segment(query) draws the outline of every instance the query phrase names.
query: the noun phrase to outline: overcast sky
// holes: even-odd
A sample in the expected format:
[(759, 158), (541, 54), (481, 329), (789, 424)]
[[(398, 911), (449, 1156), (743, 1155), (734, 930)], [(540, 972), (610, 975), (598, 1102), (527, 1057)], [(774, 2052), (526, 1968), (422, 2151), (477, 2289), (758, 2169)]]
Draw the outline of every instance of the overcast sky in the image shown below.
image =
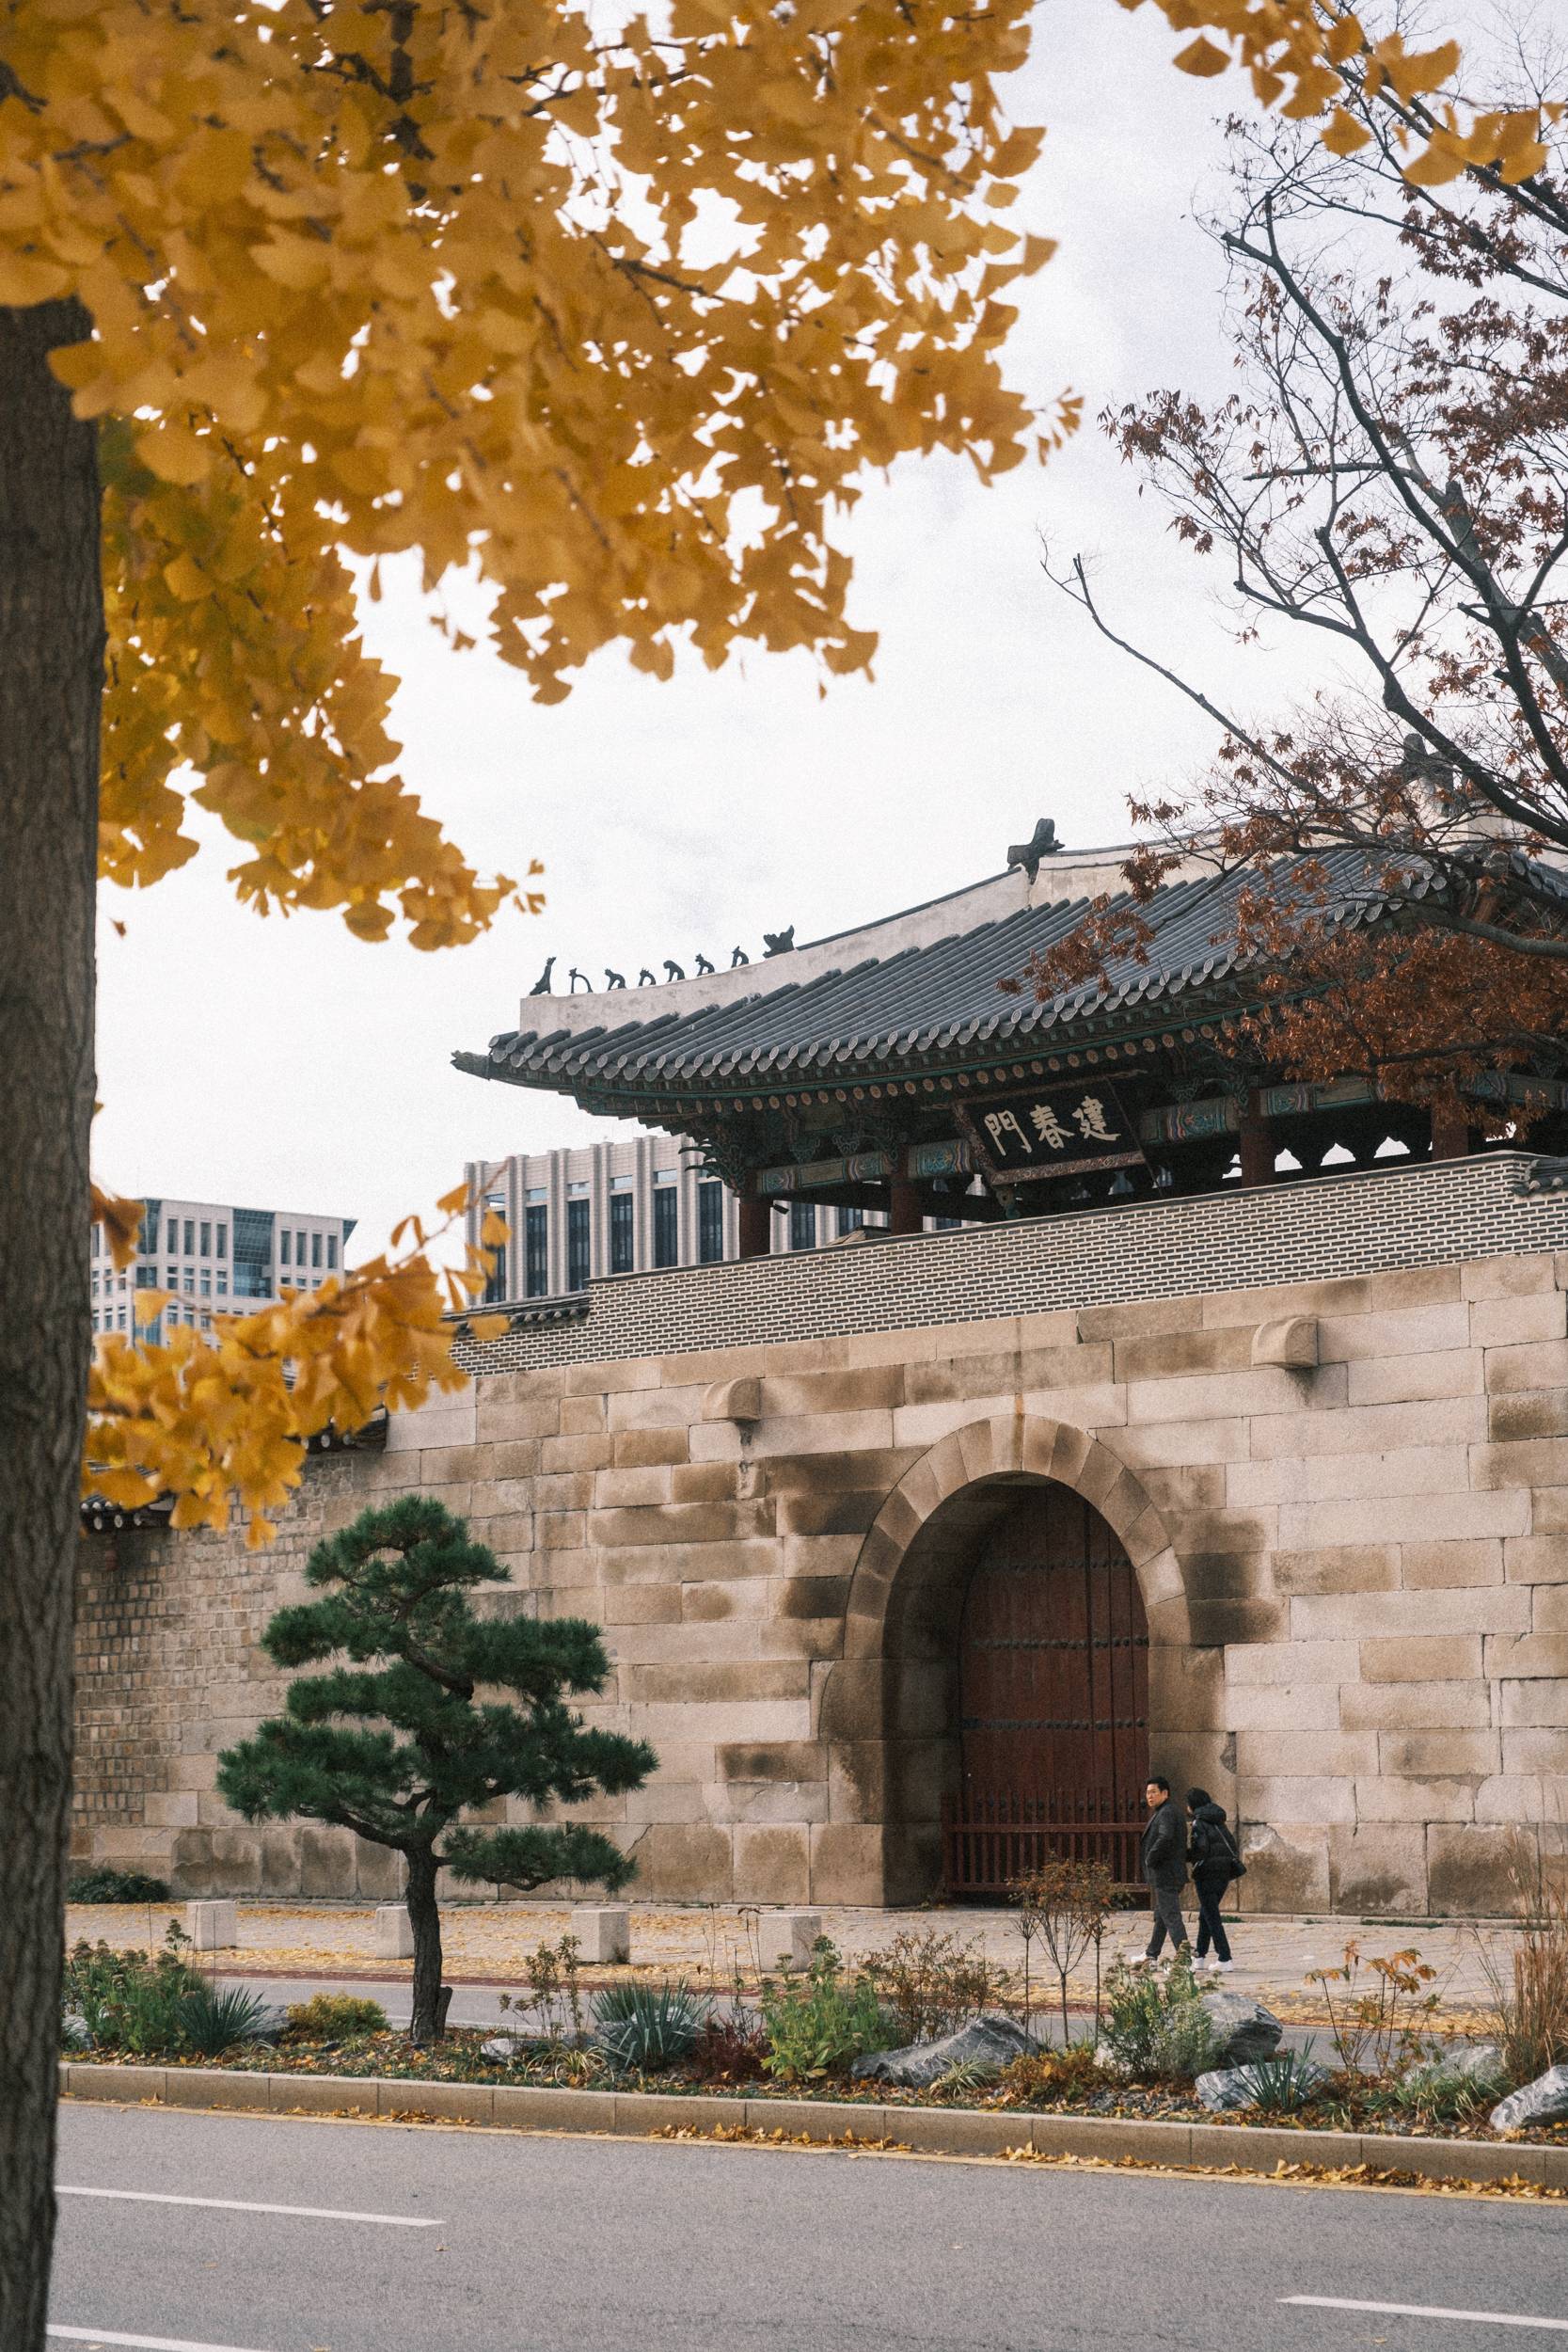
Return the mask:
[[(595, 658), (564, 705), (541, 710), (519, 675), (482, 651), (453, 655), (422, 625), (417, 596), (395, 590), (369, 615), (372, 644), (404, 679), (394, 717), (406, 747), (404, 772), (483, 870), (522, 873), (531, 854), (546, 865), (545, 915), (506, 917), (484, 942), (437, 956), (355, 943), (332, 915), (260, 921), (231, 900), (216, 828), (201, 859), (143, 896), (106, 890), (101, 977), (97, 1173), (117, 1189), (357, 1216), (363, 1245), (458, 1180), (464, 1160), (586, 1139), (600, 1131), (568, 1102), (458, 1076), (448, 1057), (510, 1025), (547, 954), (594, 973), (760, 948), (762, 932), (793, 923), (800, 942), (894, 912), (991, 873), (1043, 813), (1073, 848), (1125, 839), (1128, 792), (1189, 777), (1212, 740), (1200, 717), (1100, 642), (1039, 575), (1038, 540), (1095, 555), (1103, 601), (1134, 633), (1222, 689), (1242, 676), (1208, 579), (1168, 539), (1162, 514), (1089, 425), (1065, 453), (983, 488), (967, 462), (914, 459), (868, 490), (844, 532), (857, 567), (852, 617), (881, 633), (875, 681), (820, 681), (808, 657), (751, 654), (713, 675), (692, 661), (666, 685), (635, 675), (614, 648)], [(1167, 64), (1177, 41), (1152, 9), (1129, 16), (1104, 0), (1042, 0), (1033, 64), (1011, 87), (1014, 119), (1048, 122), (1051, 135), (1020, 212), (1062, 250), (1029, 284), (1010, 355), (1014, 381), (1045, 400), (1069, 384), (1085, 394), (1086, 416), (1167, 383), (1212, 394), (1229, 380), (1218, 330), (1221, 262), (1192, 216), (1215, 182), (1218, 110), (1243, 87), (1191, 82)], [(1303, 677), (1289, 648), (1254, 683), (1287, 698)]]

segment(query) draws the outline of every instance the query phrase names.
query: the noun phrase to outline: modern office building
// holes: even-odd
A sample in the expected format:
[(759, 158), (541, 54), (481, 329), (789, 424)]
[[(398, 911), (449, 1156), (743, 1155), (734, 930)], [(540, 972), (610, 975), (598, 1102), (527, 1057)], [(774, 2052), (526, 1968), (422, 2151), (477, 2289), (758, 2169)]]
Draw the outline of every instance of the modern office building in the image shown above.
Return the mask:
[(302, 1213), (260, 1211), (213, 1202), (149, 1198), (144, 1205), (137, 1258), (128, 1269), (115, 1269), (102, 1227), (95, 1223), (91, 1238), (92, 1325), (96, 1333), (135, 1331), (134, 1296), (137, 1289), (166, 1290), (175, 1295), (159, 1316), (144, 1327), (144, 1336), (154, 1343), (172, 1326), (210, 1328), (214, 1314), (245, 1312), (277, 1300), (285, 1291), (314, 1290), (342, 1267), (344, 1250), (356, 1220)]
[[(735, 1193), (705, 1167), (699, 1148), (681, 1136), (645, 1134), (586, 1146), (468, 1164), (465, 1173), (474, 1197), (468, 1238), (476, 1241), (485, 1207), (497, 1209), (507, 1220), (511, 1238), (499, 1254), (485, 1295), (489, 1303), (579, 1293), (594, 1278), (721, 1262), (738, 1256), (738, 1204)], [(886, 1223), (877, 1212), (799, 1201), (780, 1206), (771, 1220), (770, 1251), (779, 1254), (825, 1247), (856, 1231)]]

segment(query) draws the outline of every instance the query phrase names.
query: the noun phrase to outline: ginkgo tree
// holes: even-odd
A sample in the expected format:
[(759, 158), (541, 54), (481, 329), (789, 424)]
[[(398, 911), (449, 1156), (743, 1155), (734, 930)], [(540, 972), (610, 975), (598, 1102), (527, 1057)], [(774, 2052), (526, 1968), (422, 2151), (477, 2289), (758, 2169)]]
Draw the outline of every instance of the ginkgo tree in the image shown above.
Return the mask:
[[(830, 672), (866, 668), (875, 640), (848, 617), (849, 567), (831, 531), (871, 470), (913, 452), (963, 451), (983, 481), (1044, 451), (1076, 418), (1070, 400), (1036, 414), (1002, 368), (1016, 286), (1051, 250), (1010, 212), (1041, 135), (1007, 122), (996, 85), (1026, 56), (1030, 0), (964, 9), (916, 0), (670, 0), (652, 16), (551, 0), (10, 0), (0, 16), (0, 1805), (29, 1833), (0, 1842), (0, 1965), (13, 2025), (0, 2045), (0, 2341), (27, 2352), (41, 2344), (50, 2233), (54, 2035), (70, 1773), (71, 1593), (80, 1464), (125, 1496), (163, 1484), (185, 1519), (219, 1517), (231, 1492), (263, 1518), (293, 1480), (309, 1429), (451, 1378), (436, 1283), (420, 1246), (312, 1295), (154, 1351), (106, 1347), (91, 1371), (87, 1259), (95, 877), (141, 887), (194, 854), (188, 803), (215, 816), (236, 845), (233, 887), (257, 912), (336, 911), (358, 937), (456, 946), (531, 895), (532, 877), (479, 876), (398, 774), (388, 678), (360, 638), (356, 580), (400, 556), (484, 583), (493, 644), (547, 701), (595, 648), (619, 640), (656, 675), (685, 644), (716, 664), (738, 643), (812, 650)], [(1190, 72), (1245, 68), (1260, 102), (1335, 125), (1339, 63), (1364, 53), (1406, 122), (1412, 170), (1528, 169), (1530, 122), (1448, 108), (1449, 52), (1373, 42), (1330, 0), (1159, 0)]]

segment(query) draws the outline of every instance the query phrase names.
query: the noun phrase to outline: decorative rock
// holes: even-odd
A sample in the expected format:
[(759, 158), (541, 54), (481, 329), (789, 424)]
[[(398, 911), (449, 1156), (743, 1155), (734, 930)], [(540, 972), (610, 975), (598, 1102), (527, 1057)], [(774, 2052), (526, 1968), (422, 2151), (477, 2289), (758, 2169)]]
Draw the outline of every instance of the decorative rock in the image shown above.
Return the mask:
[(630, 1940), (630, 1908), (623, 1905), (585, 1905), (573, 1908), (569, 1931), (579, 1946), (579, 1960), (589, 1963), (621, 1963), (629, 1961)]
[(857, 2079), (883, 2081), (897, 2088), (925, 2089), (957, 2066), (977, 2064), (999, 2071), (1036, 2047), (1030, 2037), (1010, 2017), (988, 2012), (942, 2039), (864, 2056), (853, 2064), (850, 2074)]
[(262, 2009), (249, 2037), (254, 2042), (275, 2044), (280, 2041), (287, 2027), (288, 2020), (286, 2008), (269, 2005)]
[[(1201, 2106), (1212, 2112), (1230, 2112), (1256, 2106), (1258, 2088), (1255, 2064), (1244, 2064), (1239, 2067), (1213, 2070), (1197, 2076), (1194, 2089)], [(1328, 2070), (1308, 2059), (1298, 2059), (1292, 2080), (1305, 2094), (1326, 2079)]]
[(522, 2046), (522, 2037), (500, 2033), (485, 2041), (481, 2046), (480, 2055), (486, 2058), (509, 2062), (515, 2057)]
[(758, 1922), (757, 1933), (761, 1962), (766, 1970), (782, 1967), (805, 1969), (810, 1963), (816, 1943), (823, 1933), (821, 1913), (815, 1910), (783, 1910), (762, 1913)]
[(94, 2044), (85, 2019), (78, 2013), (71, 2012), (62, 2017), (60, 2045), (63, 2052), (90, 2050)]
[(1227, 1992), (1213, 1992), (1203, 1994), (1201, 2003), (1212, 2028), (1215, 2071), (1240, 2066), (1271, 2057), (1278, 2047), (1284, 2030), (1281, 2022), (1261, 2004), (1243, 1994)]
[(1551, 2123), (1568, 2119), (1568, 2064), (1559, 2064), (1547, 2070), (1544, 2074), (1504, 2098), (1491, 2112), (1490, 2122), (1496, 2132), (1514, 2132), (1530, 2126)]
[(208, 1951), (234, 1947), (238, 1943), (236, 1904), (231, 1900), (200, 1900), (186, 1904), (186, 1931), (196, 1951)]
[(412, 1926), (404, 1903), (377, 1905), (374, 1913), (372, 1937), (372, 1947), (375, 1957), (383, 1959), (404, 1959), (412, 1957), (414, 1948)]
[(1405, 2071), (1402, 2079), (1407, 2085), (1418, 2085), (1438, 2078), (1457, 2075), (1472, 2079), (1497, 2075), (1502, 2069), (1501, 2054), (1496, 2042), (1450, 2045), (1433, 2057), (1418, 2061)]

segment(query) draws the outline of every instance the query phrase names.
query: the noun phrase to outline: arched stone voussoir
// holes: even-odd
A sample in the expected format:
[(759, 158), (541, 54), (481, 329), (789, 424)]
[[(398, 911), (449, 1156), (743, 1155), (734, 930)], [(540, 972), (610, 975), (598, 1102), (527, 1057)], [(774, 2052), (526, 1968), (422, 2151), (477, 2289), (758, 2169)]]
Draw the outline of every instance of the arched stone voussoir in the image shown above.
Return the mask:
[(1184, 1645), (1191, 1637), (1184, 1577), (1163, 1517), (1137, 1475), (1107, 1446), (1080, 1426), (1041, 1416), (1015, 1413), (986, 1416), (943, 1436), (916, 1462), (889, 1494), (863, 1542), (851, 1581), (847, 1614), (855, 1626), (854, 1651), (863, 1656), (882, 1650), (885, 1621), (905, 1568), (928, 1550), (936, 1532), (932, 1525), (960, 1493), (980, 1502), (988, 1487), (1053, 1482), (1082, 1495), (1100, 1512), (1124, 1547), (1138, 1579), (1152, 1639), (1158, 1645)]

